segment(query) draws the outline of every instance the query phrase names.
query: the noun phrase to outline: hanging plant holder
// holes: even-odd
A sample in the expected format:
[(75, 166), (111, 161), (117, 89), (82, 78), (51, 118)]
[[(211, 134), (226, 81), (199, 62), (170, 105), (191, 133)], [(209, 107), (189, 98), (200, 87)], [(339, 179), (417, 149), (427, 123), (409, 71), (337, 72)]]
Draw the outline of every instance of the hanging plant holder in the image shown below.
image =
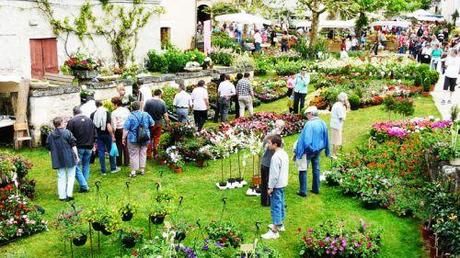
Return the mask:
[(87, 236), (86, 234), (82, 234), (81, 236), (73, 238), (72, 241), (75, 246), (80, 246), (84, 245), (87, 241)]

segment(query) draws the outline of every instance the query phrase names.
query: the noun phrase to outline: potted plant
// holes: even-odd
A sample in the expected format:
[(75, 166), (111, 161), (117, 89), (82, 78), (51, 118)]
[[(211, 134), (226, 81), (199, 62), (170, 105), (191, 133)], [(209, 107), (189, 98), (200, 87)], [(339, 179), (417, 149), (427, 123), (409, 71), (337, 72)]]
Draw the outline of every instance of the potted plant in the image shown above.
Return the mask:
[(73, 210), (68, 211), (64, 211), (59, 214), (56, 220), (55, 225), (57, 229), (61, 232), (61, 236), (65, 239), (72, 241), (75, 246), (81, 246), (85, 244), (87, 240), (87, 231), (84, 229), (80, 215), (82, 211), (75, 208), (71, 209)]
[(168, 157), (167, 161), (170, 166), (176, 173), (182, 173), (183, 167), (185, 164), (184, 160), (183, 162), (182, 154), (181, 156), (178, 149), (176, 146), (172, 146), (166, 149), (167, 159)]
[(119, 229), (120, 235), (121, 243), (123, 247), (129, 249), (129, 248), (133, 248), (136, 244), (142, 240), (142, 236), (143, 230), (141, 229), (135, 229), (131, 227), (125, 227), (120, 230)]
[(206, 146), (200, 148), (197, 153), (196, 158), (196, 165), (201, 168), (204, 167), (205, 163), (205, 161), (213, 158), (212, 154), (209, 148), (210, 148), (210, 145), (206, 145)]
[(339, 186), (342, 176), (340, 172), (336, 170), (331, 170), (333, 171), (326, 171), (324, 172), (325, 178), (327, 185), (332, 186)]
[(97, 208), (90, 209), (86, 215), (86, 219), (91, 223), (93, 228), (95, 231), (99, 231), (105, 235), (109, 235), (116, 230), (117, 226), (117, 223), (115, 218), (114, 217), (112, 212), (108, 209), (104, 207), (95, 207)]
[(100, 65), (94, 59), (83, 54), (78, 52), (68, 57), (70, 58), (65, 61), (64, 65), (68, 67), (72, 72), (72, 74), (76, 77), (80, 79), (90, 79), (94, 78), (98, 75), (98, 71), (97, 70)]
[(177, 223), (173, 226), (174, 232), (174, 240), (179, 242), (183, 241), (186, 237), (187, 235), (187, 231), (189, 227), (190, 226), (186, 223), (182, 221), (181, 221)]
[(53, 131), (52, 127), (48, 125), (42, 125), (40, 128), (40, 135), (41, 143), (42, 147), (45, 147), (46, 145), (47, 138), (49, 134)]
[(135, 210), (134, 206), (129, 203), (121, 207), (119, 211), (121, 214), (122, 221), (131, 221), (135, 212)]
[(240, 246), (243, 240), (242, 232), (239, 231), (233, 223), (226, 221), (213, 221), (205, 229), (207, 233), (210, 240), (217, 241), (218, 244), (224, 247), (232, 247), (236, 248)]
[(149, 215), (149, 218), (152, 223), (158, 225), (163, 224), (165, 218), (168, 213), (168, 205), (164, 203), (156, 201), (151, 208)]

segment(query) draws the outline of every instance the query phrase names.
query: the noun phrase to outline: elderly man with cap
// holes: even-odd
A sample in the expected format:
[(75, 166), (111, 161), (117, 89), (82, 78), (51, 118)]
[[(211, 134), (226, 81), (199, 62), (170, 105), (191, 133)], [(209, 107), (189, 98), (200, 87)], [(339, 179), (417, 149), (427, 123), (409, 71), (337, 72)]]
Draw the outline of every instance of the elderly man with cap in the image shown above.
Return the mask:
[[(298, 139), (295, 151), (295, 160), (300, 160), (305, 153), (307, 158), (307, 163), (311, 162), (312, 166), (313, 177), (312, 192), (319, 195), (320, 179), (320, 154), (323, 149), (325, 152), (326, 156), (330, 157), (329, 149), (328, 134), (328, 130), (325, 122), (318, 117), (318, 109), (314, 106), (309, 106), (305, 112), (308, 120), (305, 125)], [(298, 193), (299, 196), (306, 197), (307, 195), (306, 187), (307, 183), (307, 178), (306, 171), (301, 171), (299, 174), (299, 179), (300, 189)]]

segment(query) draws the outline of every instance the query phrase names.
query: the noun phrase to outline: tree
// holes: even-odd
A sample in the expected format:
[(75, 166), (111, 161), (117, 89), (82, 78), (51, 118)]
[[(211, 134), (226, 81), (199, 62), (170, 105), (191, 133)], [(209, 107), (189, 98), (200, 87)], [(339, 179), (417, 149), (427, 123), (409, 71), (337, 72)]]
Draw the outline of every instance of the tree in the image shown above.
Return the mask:
[(456, 11), (452, 14), (453, 25), (455, 26), (456, 24), (456, 22), (460, 15), (459, 14), (458, 10), (454, 10)]
[(298, 0), (298, 7), (302, 8), (306, 7), (312, 12), (311, 23), (311, 31), (309, 47), (313, 47), (316, 43), (319, 27), (319, 18), (321, 14), (329, 10), (340, 10), (343, 12), (347, 12), (350, 10), (351, 4), (354, 0)]
[(111, 46), (114, 59), (120, 69), (124, 69), (129, 59), (133, 61), (133, 53), (137, 45), (139, 31), (146, 26), (152, 15), (156, 13), (159, 14), (164, 11), (162, 7), (147, 8), (145, 4), (145, 0), (133, 0), (129, 6), (117, 5), (112, 3), (108, 0), (100, 0), (100, 7), (104, 14), (101, 16), (94, 13), (93, 6), (90, 2), (86, 2), (81, 6), (79, 15), (74, 18), (72, 23), (69, 17), (59, 20), (54, 16), (54, 12), (48, 0), (37, 0), (37, 6), (47, 17), (55, 35), (59, 36), (65, 34), (67, 40), (69, 35), (73, 33), (83, 42), (86, 39), (92, 40), (94, 35), (100, 36), (104, 37)]

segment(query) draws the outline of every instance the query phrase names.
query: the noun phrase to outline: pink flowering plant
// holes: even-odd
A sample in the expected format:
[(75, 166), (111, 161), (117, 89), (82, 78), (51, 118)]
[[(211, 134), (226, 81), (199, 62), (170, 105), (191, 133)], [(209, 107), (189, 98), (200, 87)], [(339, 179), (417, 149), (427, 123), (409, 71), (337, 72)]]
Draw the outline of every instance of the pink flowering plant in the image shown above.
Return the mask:
[(360, 220), (360, 224), (357, 228), (353, 229), (346, 228), (343, 221), (339, 222), (329, 220), (313, 228), (309, 228), (303, 232), (300, 228), (298, 231), (301, 235), (301, 243), (299, 253), (301, 257), (317, 258), (322, 257), (374, 257), (379, 254), (381, 246), (381, 229), (369, 229), (368, 225), (362, 220)]
[(426, 118), (416, 118), (410, 120), (390, 121), (380, 122), (373, 124), (370, 133), (371, 137), (376, 141), (381, 143), (391, 138), (396, 139), (403, 139), (414, 133), (417, 133), (427, 131), (431, 131), (448, 128), (451, 126), (452, 122), (449, 120), (437, 120)]

